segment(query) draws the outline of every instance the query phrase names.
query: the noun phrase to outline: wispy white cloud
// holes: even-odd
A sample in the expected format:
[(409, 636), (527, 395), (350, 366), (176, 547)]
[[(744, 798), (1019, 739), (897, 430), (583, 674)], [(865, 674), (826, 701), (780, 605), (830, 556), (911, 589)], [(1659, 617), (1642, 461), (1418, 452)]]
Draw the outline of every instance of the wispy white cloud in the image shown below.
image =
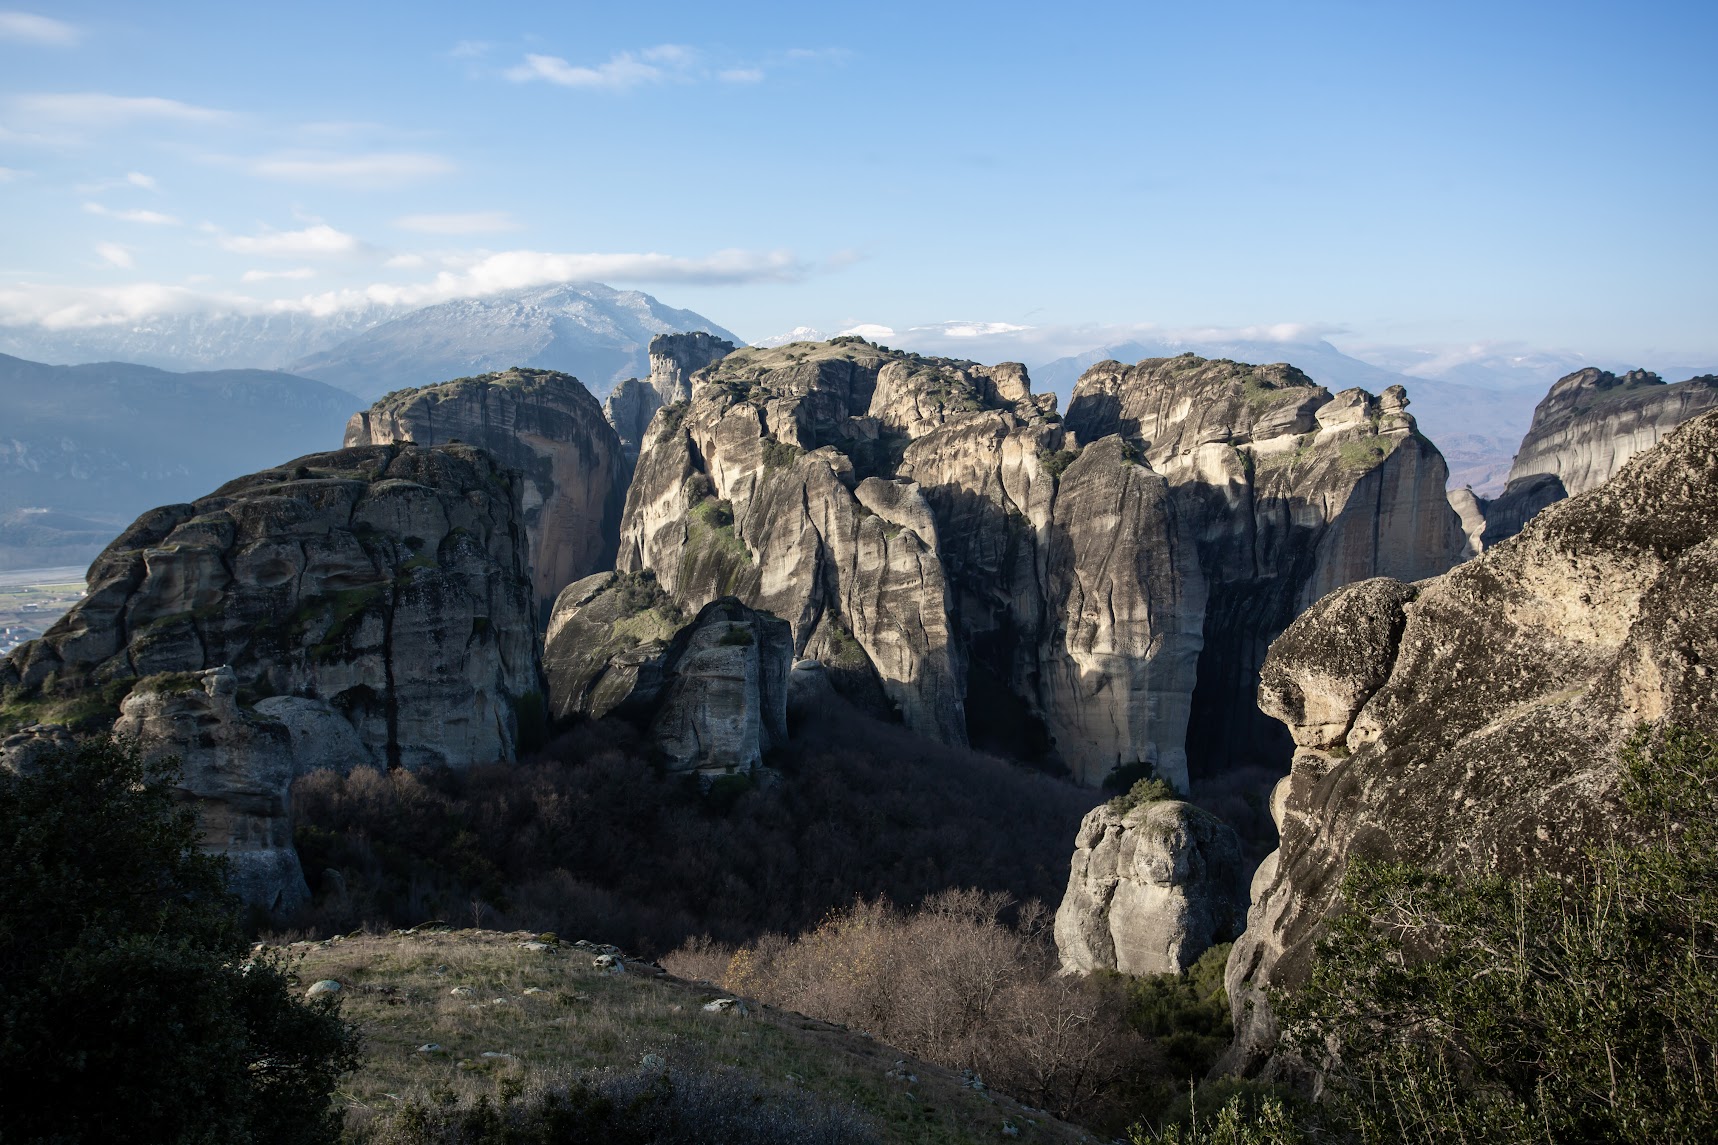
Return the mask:
[(492, 51), (495, 45), (489, 41), (471, 40), (461, 40), (450, 49), (447, 55), (455, 59), (468, 58), (480, 58)]
[(760, 68), (735, 68), (723, 70), (717, 73), (717, 78), (724, 82), (739, 84), (753, 84), (761, 82), (765, 79), (765, 74)]
[(373, 285), (361, 291), (326, 296), (343, 300), (341, 306), (372, 302), (400, 305), (425, 305), (460, 297), (475, 296), (566, 281), (598, 281), (608, 283), (670, 283), (716, 285), (800, 281), (818, 268), (788, 251), (759, 252), (730, 249), (697, 259), (656, 253), (560, 253), (523, 250), (484, 254), (462, 267), (440, 272), (429, 282), (405, 285)]
[(388, 189), (456, 171), (455, 163), (443, 156), (429, 153), (399, 152), (372, 152), (358, 154), (291, 153), (267, 156), (250, 161), (247, 166), (251, 173), (266, 178), (355, 189)]
[(492, 233), (519, 229), (520, 224), (503, 211), (483, 211), (479, 212), (414, 214), (395, 219), (393, 225), (402, 229), (434, 234), (453, 235)]
[(114, 243), (100, 243), (95, 246), (96, 253), (106, 262), (113, 267), (124, 269), (131, 269), (134, 265), (134, 260), (128, 248)]
[(154, 177), (138, 172), (129, 172), (124, 176), (104, 179), (75, 185), (74, 190), (80, 194), (96, 194), (117, 189), (142, 189), (159, 193), (159, 185)]
[(270, 270), (254, 269), (246, 271), (240, 280), (245, 283), (252, 283), (275, 280), (301, 280), (313, 278), (317, 272), (312, 268), (306, 266), (282, 270)]
[(73, 46), (83, 38), (80, 29), (66, 22), (37, 14), (13, 10), (2, 10), (0, 14), (0, 39), (44, 45), (59, 46)]
[(76, 93), (39, 93), (16, 96), (8, 102), (12, 110), (28, 118), (47, 122), (93, 127), (116, 127), (142, 121), (208, 124), (232, 119), (231, 113), (167, 98), (122, 96), (98, 92)]
[(265, 230), (255, 235), (226, 235), (218, 240), (222, 248), (230, 252), (278, 258), (335, 257), (357, 254), (365, 249), (365, 245), (353, 235), (340, 231), (325, 223), (318, 223), (299, 230), (289, 231)]
[(144, 224), (174, 226), (181, 225), (181, 220), (173, 216), (158, 212), (144, 209), (112, 209), (96, 202), (84, 202), (83, 207), (85, 212), (104, 217)]
[(25, 172), (14, 168), (4, 167), (0, 167), (0, 183), (12, 182), (23, 176)]
[[(0, 289), (0, 324), (40, 325), (54, 330), (124, 324), (160, 314), (202, 312), (329, 314), (378, 306), (417, 306), (566, 281), (599, 281), (614, 284), (667, 284), (730, 285), (799, 281), (828, 267), (784, 251), (724, 250), (698, 259), (655, 253), (567, 253), (512, 251), (468, 256), (463, 263), (417, 283), (375, 283), (361, 288), (315, 293), (288, 299), (268, 299), (230, 292), (205, 292), (163, 283), (138, 283), (120, 287), (64, 287), (36, 283)], [(302, 266), (289, 272), (253, 271), (245, 280), (255, 283), (303, 276)], [(129, 259), (129, 251), (115, 247), (118, 256)]]
[(523, 63), (506, 71), (507, 79), (522, 83), (540, 80), (566, 87), (623, 91), (640, 85), (662, 82), (667, 76), (664, 69), (629, 52), (620, 52), (606, 62), (595, 66), (574, 65), (560, 57), (537, 54), (527, 54)]

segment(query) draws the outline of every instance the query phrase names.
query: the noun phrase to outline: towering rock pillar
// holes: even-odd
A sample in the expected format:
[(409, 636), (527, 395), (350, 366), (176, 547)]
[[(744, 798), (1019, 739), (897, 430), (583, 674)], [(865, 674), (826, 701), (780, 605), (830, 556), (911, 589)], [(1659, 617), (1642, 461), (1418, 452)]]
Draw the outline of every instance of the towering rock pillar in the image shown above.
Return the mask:
[(530, 559), (540, 612), (545, 616), (562, 587), (613, 565), (628, 470), (618, 440), (594, 397), (576, 377), (552, 371), (522, 368), (391, 393), (349, 421), (344, 444), (351, 447), (407, 442), (428, 447), (459, 441), (485, 449), (503, 465), (523, 473), (523, 522), (530, 540)]

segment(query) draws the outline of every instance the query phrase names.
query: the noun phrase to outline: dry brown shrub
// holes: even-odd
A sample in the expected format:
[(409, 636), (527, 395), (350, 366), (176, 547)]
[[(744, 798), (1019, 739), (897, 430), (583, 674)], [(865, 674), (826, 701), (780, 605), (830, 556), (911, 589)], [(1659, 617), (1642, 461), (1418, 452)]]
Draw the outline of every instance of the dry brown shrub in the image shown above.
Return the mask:
[[(1044, 910), (1036, 903), (1021, 908), (1012, 927), (1002, 920), (1012, 903), (1005, 894), (953, 889), (930, 896), (916, 912), (901, 912), (884, 899), (857, 902), (796, 939), (774, 933), (731, 952), (715, 980), (728, 989), (790, 1010), (855, 1027), (916, 1056), (954, 1069), (973, 1069), (1002, 1090), (1065, 1117), (1091, 1114), (1146, 1062), (1146, 1045), (1125, 1021), (1125, 1004), (1100, 985), (1058, 976)], [(727, 949), (703, 939), (683, 946), (663, 961), (672, 973), (708, 978)]]

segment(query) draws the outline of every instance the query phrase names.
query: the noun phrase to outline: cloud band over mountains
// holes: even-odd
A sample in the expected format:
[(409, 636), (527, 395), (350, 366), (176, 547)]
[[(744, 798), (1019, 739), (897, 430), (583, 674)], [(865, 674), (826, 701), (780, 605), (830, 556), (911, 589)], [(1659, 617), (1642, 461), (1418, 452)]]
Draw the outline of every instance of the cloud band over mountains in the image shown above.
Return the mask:
[[(728, 248), (699, 258), (655, 253), (563, 253), (522, 250), (483, 254), (438, 273), (429, 281), (403, 284), (375, 283), (359, 288), (319, 292), (292, 299), (261, 299), (234, 292), (200, 291), (189, 287), (147, 282), (119, 286), (73, 287), (26, 285), (0, 288), (0, 324), (66, 329), (119, 325), (154, 315), (205, 312), (326, 314), (375, 306), (423, 306), (463, 297), (479, 297), (515, 289), (561, 282), (596, 282), (633, 285), (669, 284), (724, 285), (796, 282), (842, 261), (813, 262), (786, 250), (764, 252)], [(343, 237), (327, 228), (310, 227), (304, 231), (225, 241), (250, 244), (248, 252), (298, 256)]]

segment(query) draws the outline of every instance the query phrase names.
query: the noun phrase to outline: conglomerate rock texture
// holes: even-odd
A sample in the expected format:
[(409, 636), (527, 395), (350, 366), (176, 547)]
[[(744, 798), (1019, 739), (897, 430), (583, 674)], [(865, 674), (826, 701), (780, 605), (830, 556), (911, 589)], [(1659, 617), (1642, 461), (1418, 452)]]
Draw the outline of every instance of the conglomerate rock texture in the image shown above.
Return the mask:
[(1489, 546), (1516, 534), (1533, 515), (1548, 505), (1597, 487), (1611, 477), (1636, 453), (1653, 447), (1681, 423), (1718, 405), (1718, 376), (1701, 376), (1670, 385), (1656, 374), (1636, 369), (1621, 376), (1589, 367), (1558, 380), (1536, 408), (1532, 423), (1512, 464), (1504, 492), (1485, 506), (1486, 526), (1483, 542)]
[(628, 470), (620, 443), (597, 401), (577, 378), (556, 371), (520, 368), (390, 393), (349, 420), (344, 441), (346, 448), (408, 442), (425, 447), (459, 441), (488, 451), (501, 465), (521, 471), (523, 520), (530, 542), (530, 560), (538, 600), (545, 610), (568, 583), (612, 566)]
[(1086, 815), (1078, 832), (1067, 890), (1055, 917), (1055, 939), (1064, 971), (1084, 973), (1104, 969), (1135, 975), (1178, 973), (1212, 946), (1236, 938), (1245, 923), (1248, 899), (1247, 870), (1237, 834), (1217, 817), (1180, 800), (1163, 800), (1120, 811), (1106, 802)]
[(1507, 873), (1572, 868), (1588, 846), (1627, 830), (1617, 795), (1619, 746), (1642, 722), (1718, 729), (1718, 411), (1693, 419), (1598, 488), (1546, 509), (1510, 540), (1439, 577), (1411, 585), (1382, 578), (1351, 585), (1319, 601), (1275, 642), (1264, 667), (1259, 704), (1289, 727), (1297, 747), (1291, 777), (1274, 802), (1282, 843), (1256, 874), (1247, 930), (1234, 949), (1226, 971), (1238, 1038), (1224, 1068), (1244, 1073), (1281, 1068), (1271, 1057), (1276, 1034), (1266, 991), (1291, 989), (1305, 980), (1322, 922), (1333, 908), (1346, 868), (1358, 857)]
[(1116, 768), (1145, 763), (1186, 791), (1188, 730), (1201, 698), (1218, 727), (1206, 732), (1213, 767), (1289, 750), (1276, 725), (1246, 718), (1266, 643), (1303, 607), (1329, 588), (1377, 573), (1419, 577), (1446, 569), (1463, 546), (1459, 522), (1445, 500), (1443, 459), (1415, 430), (1400, 392), (1329, 394), (1291, 369), (1184, 358), (1095, 365), (1080, 382), (1066, 424), (1017, 363), (990, 367), (893, 351), (851, 338), (736, 351), (693, 375), (690, 400), (665, 405), (647, 429), (623, 521), (618, 570), (652, 574), (660, 589), (687, 611), (727, 594), (791, 623), (796, 656), (817, 658), (837, 689), (897, 715), (919, 733), (1059, 763), (1093, 786)]
[(140, 678), (232, 666), (241, 699), (249, 704), (271, 696), (320, 701), (347, 723), (368, 754), (390, 766), (462, 765), (514, 758), (520, 708), (541, 710), (537, 633), (518, 475), (469, 445), (382, 445), (313, 455), (233, 481), (195, 503), (157, 508), (139, 518), (90, 566), (87, 595), (43, 636), (0, 660), (0, 697), (15, 710), (50, 706), (78, 696), (120, 696)]

